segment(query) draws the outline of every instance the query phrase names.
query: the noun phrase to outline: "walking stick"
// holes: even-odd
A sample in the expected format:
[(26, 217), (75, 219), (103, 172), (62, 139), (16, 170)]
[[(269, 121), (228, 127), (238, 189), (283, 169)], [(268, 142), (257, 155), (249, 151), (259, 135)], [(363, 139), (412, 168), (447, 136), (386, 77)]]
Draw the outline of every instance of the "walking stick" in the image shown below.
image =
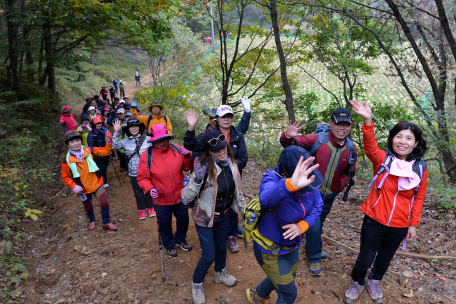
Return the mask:
[(110, 159), (110, 160), (115, 172), (118, 179), (121, 187), (122, 187), (122, 184), (118, 175), (117, 171), (113, 162), (111, 158)]
[(158, 234), (159, 245), (161, 264), (162, 272), (163, 284), (165, 281), (165, 277), (163, 261), (162, 250), (162, 244), (160, 231), (159, 224), (158, 207), (158, 203), (156, 197), (155, 199), (155, 206), (157, 206), (156, 211), (156, 218)]

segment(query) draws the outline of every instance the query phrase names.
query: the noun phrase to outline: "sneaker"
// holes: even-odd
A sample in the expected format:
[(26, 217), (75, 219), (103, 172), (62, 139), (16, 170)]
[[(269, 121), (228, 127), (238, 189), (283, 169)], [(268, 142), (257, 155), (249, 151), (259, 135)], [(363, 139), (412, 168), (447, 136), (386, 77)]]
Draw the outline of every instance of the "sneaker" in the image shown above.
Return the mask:
[(192, 281), (192, 293), (193, 303), (196, 304), (206, 304), (205, 297), (204, 283), (193, 283)]
[(103, 225), (103, 229), (112, 231), (116, 231), (118, 230), (117, 226), (116, 226), (111, 223), (108, 223)]
[(109, 188), (109, 185), (107, 183), (102, 186), (106, 189)]
[(344, 301), (345, 303), (350, 304), (357, 300), (361, 293), (364, 289), (364, 286), (362, 286), (357, 282), (353, 281), (353, 279), (351, 279), (351, 284), (345, 293), (344, 297)]
[(192, 250), (192, 245), (190, 244), (185, 240), (185, 241), (179, 244), (175, 244), (183, 250), (185, 251), (189, 251)]
[(236, 284), (237, 280), (235, 277), (230, 275), (226, 273), (226, 268), (225, 268), (220, 272), (215, 272), (214, 281), (216, 283), (223, 283), (225, 286), (230, 287)]
[(148, 211), (149, 217), (155, 217), (156, 215), (155, 210), (153, 208), (149, 208)]
[(239, 227), (238, 226), (237, 237), (242, 238), (243, 236), (243, 229)]
[(240, 249), (237, 243), (236, 237), (235, 236), (232, 236), (228, 237), (228, 242), (229, 248), (231, 253), (239, 252)]
[(321, 259), (330, 259), (330, 256), (328, 252), (324, 251), (322, 251), (321, 254)]
[(245, 291), (246, 296), (247, 300), (251, 303), (258, 304), (267, 304), (268, 302), (268, 298), (263, 298), (257, 295), (256, 290), (256, 288), (250, 288)]
[(383, 303), (384, 299), (383, 295), (383, 291), (380, 285), (380, 280), (374, 280), (369, 278), (369, 276), (368, 276), (366, 284), (366, 288), (369, 293), (369, 295), (375, 304)]
[(144, 210), (140, 210), (139, 213), (139, 220), (144, 220), (146, 217), (146, 211)]
[(90, 222), (88, 226), (88, 229), (91, 230), (95, 229), (95, 222)]
[(321, 267), (320, 263), (311, 263), (310, 266), (310, 272), (312, 276), (320, 276), (321, 274)]
[(177, 251), (175, 247), (174, 247), (170, 249), (167, 249), (168, 256), (171, 257), (177, 257), (178, 255)]

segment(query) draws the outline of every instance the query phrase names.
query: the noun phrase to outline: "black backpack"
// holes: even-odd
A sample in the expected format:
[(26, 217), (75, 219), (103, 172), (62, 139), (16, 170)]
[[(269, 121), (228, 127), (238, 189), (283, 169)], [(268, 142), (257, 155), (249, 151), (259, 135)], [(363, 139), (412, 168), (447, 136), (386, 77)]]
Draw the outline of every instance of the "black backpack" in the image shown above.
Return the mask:
[[(149, 117), (148, 121), (147, 126), (146, 125), (147, 130), (149, 130), (149, 125), (152, 119), (153, 119), (153, 115), (149, 115)], [(166, 115), (163, 114), (163, 117), (165, 121), (165, 124), (167, 124), (168, 121)], [(148, 131), (146, 132), (149, 133)], [(166, 127), (166, 125), (164, 126)], [(149, 135), (151, 134), (147, 134)]]

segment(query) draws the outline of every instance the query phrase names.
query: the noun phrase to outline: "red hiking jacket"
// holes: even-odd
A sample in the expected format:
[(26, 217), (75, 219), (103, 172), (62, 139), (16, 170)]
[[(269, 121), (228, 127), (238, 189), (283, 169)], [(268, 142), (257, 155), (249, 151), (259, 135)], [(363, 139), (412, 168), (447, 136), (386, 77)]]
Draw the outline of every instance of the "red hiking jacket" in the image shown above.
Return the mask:
[[(168, 145), (166, 148), (160, 149), (153, 147), (152, 167), (149, 169), (147, 162), (147, 150), (141, 154), (138, 168), (137, 181), (139, 185), (148, 196), (151, 188), (156, 188), (159, 190), (158, 205), (172, 205), (181, 202), (181, 195), (183, 180), (184, 179), (183, 170), (186, 171), (190, 170), (193, 166), (192, 158), (190, 152), (190, 156), (185, 157), (177, 152)], [(178, 149), (180, 150), (180, 148), (177, 144)]]

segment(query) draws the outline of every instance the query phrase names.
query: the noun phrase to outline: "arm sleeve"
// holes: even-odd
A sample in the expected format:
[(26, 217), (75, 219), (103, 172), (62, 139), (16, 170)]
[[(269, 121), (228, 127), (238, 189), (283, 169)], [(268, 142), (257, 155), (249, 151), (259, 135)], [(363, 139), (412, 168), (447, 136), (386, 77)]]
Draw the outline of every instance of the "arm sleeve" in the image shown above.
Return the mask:
[(120, 135), (113, 135), (113, 138), (112, 149), (116, 149), (119, 150), (124, 148), (124, 140), (119, 141), (119, 139)]
[(197, 139), (195, 133), (195, 131), (191, 131), (187, 130), (184, 137), (184, 147), (188, 150), (193, 151), (196, 149), (197, 145)]
[(427, 189), (427, 182), (428, 170), (426, 170), (423, 174), (423, 178), (421, 182), (420, 187), (416, 196), (415, 197), (411, 213), (411, 218), (410, 225), (417, 226), (419, 225), (420, 221), (421, 212), (423, 207), (423, 204)]
[(248, 131), (251, 117), (251, 113), (248, 113), (244, 112), (244, 113), (239, 124), (237, 128), (238, 132), (242, 133), (240, 134), (244, 134)]
[(113, 122), (117, 119), (117, 115), (114, 113), (112, 113), (109, 117), (107, 121), (107, 124), (111, 126), (113, 126)]
[(141, 154), (139, 163), (138, 167), (137, 180), (139, 186), (143, 189), (144, 193), (148, 193), (154, 186), (151, 179), (152, 179), (151, 173), (147, 163), (147, 156), (148, 152), (147, 150)]
[(108, 130), (106, 136), (105, 134), (106, 140), (106, 145), (103, 147), (94, 147), (93, 150), (93, 154), (98, 157), (105, 157), (111, 155), (112, 151), (112, 136), (109, 130)]
[(294, 192), (287, 189), (286, 184), (285, 185), (286, 180), (284, 179), (277, 180), (267, 174), (271, 171), (268, 170), (268, 173), (264, 174), (260, 186), (260, 190), (259, 199), (262, 208), (275, 209), (283, 200), (289, 196)]
[(168, 131), (169, 134), (172, 135), (172, 128), (171, 119), (170, 121), (169, 117), (167, 117), (167, 123), (166, 127)]
[(73, 188), (76, 184), (73, 180), (72, 178), (71, 171), (67, 163), (65, 162), (64, 164), (62, 161), (61, 172), (61, 177), (65, 184), (65, 185), (71, 187), (69, 188)]
[[(379, 148), (375, 138), (375, 134), (373, 122), (372, 125), (365, 125), (365, 123), (362, 127), (364, 144), (364, 151), (366, 155), (372, 163), (374, 167), (374, 168), (380, 165), (383, 161), (385, 157), (385, 152), (383, 151)], [(382, 152), (384, 153), (379, 153)]]
[(89, 132), (88, 136), (87, 137), (88, 149), (89, 147), (90, 151), (93, 151), (93, 149), (95, 146), (95, 142), (92, 132)]
[(247, 147), (246, 146), (244, 138), (241, 134), (239, 134), (240, 140), (238, 150), (239, 155), (237, 159), (236, 160), (237, 166), (238, 164), (238, 169), (241, 170), (246, 167), (248, 159)]
[(193, 160), (191, 152), (189, 157), (184, 157), (186, 156), (182, 155), (183, 163), (183, 169), (184, 171), (188, 171), (192, 169), (193, 167)]
[(312, 228), (316, 221), (320, 216), (322, 212), (323, 204), (323, 200), (322, 202), (320, 191), (317, 189), (313, 191), (311, 195), (314, 202), (313, 206), (310, 212), (305, 216), (303, 220), (309, 225), (309, 228)]
[(193, 172), (190, 176), (190, 180), (188, 185), (183, 189), (182, 190), (181, 195), (182, 199), (186, 201), (187, 202), (192, 202), (197, 196), (202, 186), (203, 182), (199, 183), (201, 184), (196, 184), (194, 181), (195, 174), (194, 176)]
[(138, 115), (138, 113), (136, 109), (132, 108), (131, 111), (133, 115), (133, 117), (137, 119), (142, 123), (144, 124), (148, 132), (149, 129), (148, 126), (148, 120), (149, 116), (142, 116)]

